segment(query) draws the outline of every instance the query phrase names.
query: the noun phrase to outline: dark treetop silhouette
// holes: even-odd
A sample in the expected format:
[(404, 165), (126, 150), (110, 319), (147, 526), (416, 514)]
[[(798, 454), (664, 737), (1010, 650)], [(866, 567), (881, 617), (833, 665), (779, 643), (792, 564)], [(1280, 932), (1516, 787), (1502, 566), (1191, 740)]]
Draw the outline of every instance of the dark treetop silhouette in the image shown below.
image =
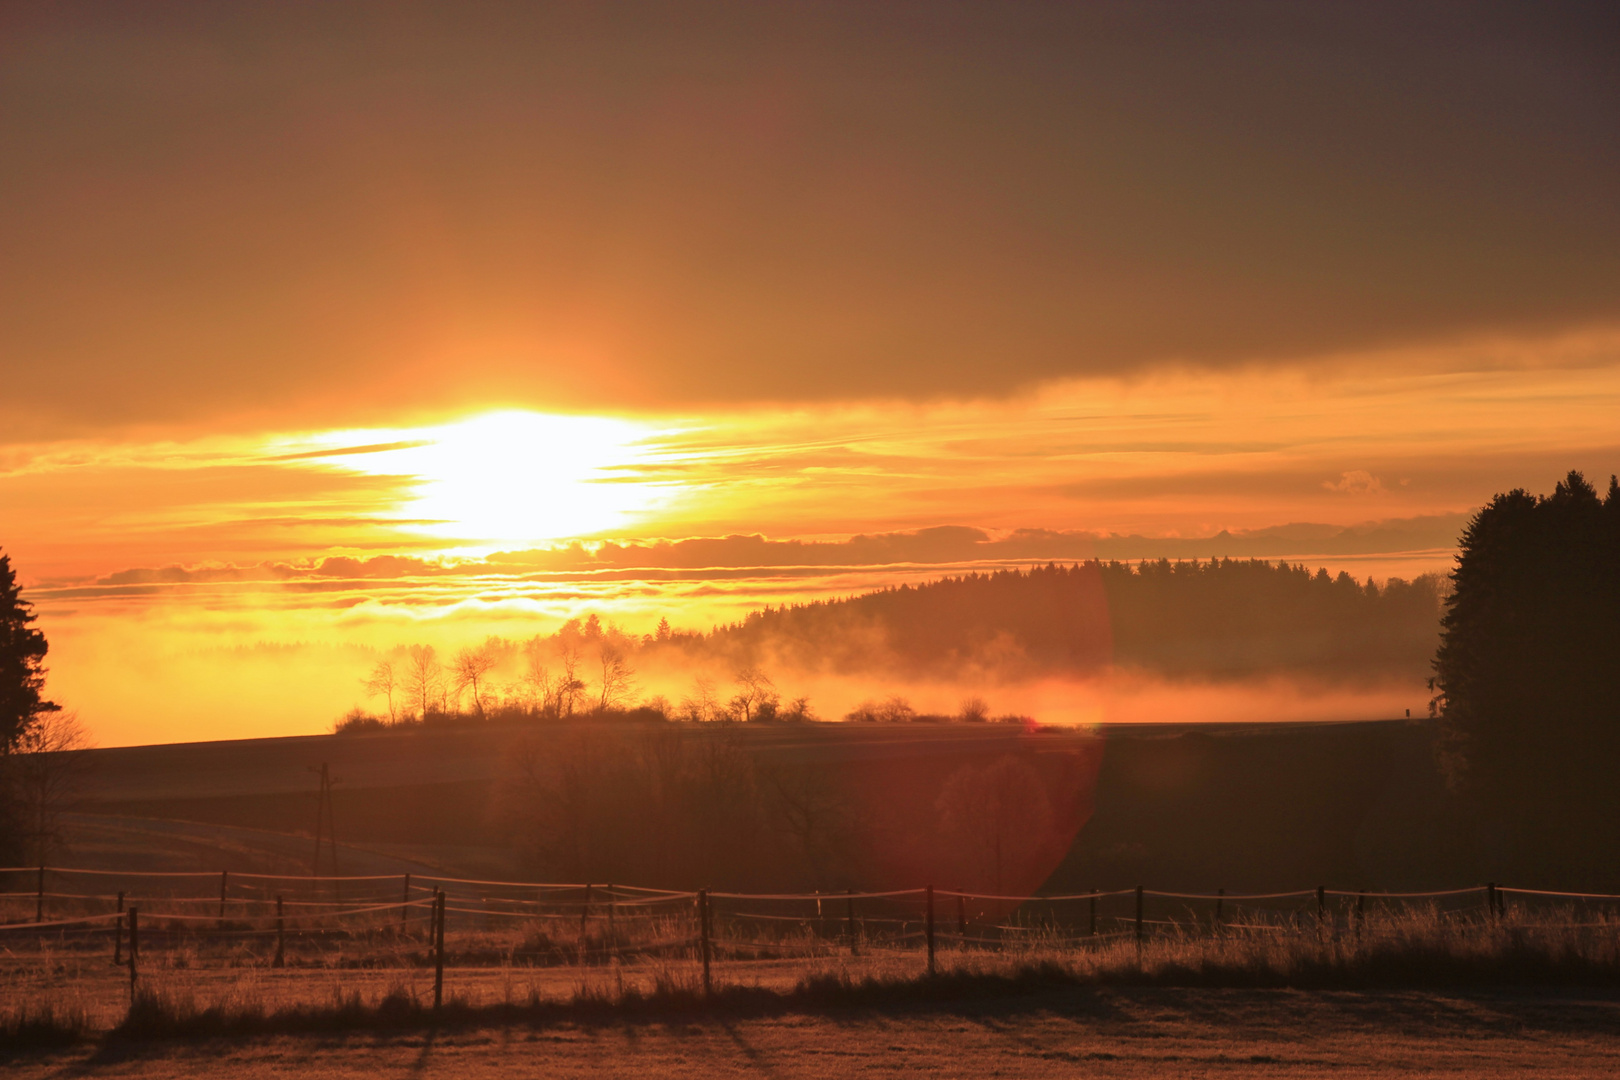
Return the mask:
[(1550, 496), (1534, 496), (1521, 489), (1497, 495), (1475, 517), (1463, 535), (1435, 667), (1436, 709), (1442, 720), (1442, 760), (1452, 784), (1475, 799), (1504, 853), (1565, 875), (1620, 850), (1620, 700), (1615, 697), (1615, 671), (1620, 652), (1620, 487), (1611, 476), (1607, 498), (1602, 500), (1579, 472), (1571, 472)]
[(0, 554), (0, 753), (9, 751), (41, 713), (58, 710), (58, 706), (42, 697), (45, 678), (44, 660), (48, 647), (44, 634), (32, 625), (35, 617), (31, 605), (23, 599), (8, 555)]
[[(44, 658), (49, 647), (42, 632), (32, 625), (35, 617), (31, 605), (23, 599), (8, 555), (0, 553), (0, 765), (10, 764), (6, 761), (44, 714), (57, 711), (60, 707), (41, 696), (45, 680)], [(23, 831), (21, 827), (22, 801), (16, 797), (14, 769), (0, 770), (0, 858), (10, 862), (21, 848)]]

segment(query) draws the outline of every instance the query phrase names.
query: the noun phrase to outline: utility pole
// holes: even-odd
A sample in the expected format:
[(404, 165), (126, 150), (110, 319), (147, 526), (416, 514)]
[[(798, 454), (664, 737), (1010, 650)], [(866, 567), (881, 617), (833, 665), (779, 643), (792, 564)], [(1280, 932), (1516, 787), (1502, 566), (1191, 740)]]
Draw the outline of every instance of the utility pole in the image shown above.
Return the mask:
[(320, 862), (323, 838), (330, 852), (331, 874), (335, 877), (338, 873), (337, 851), (335, 839), (335, 826), (333, 816), (331, 790), (334, 782), (330, 776), (327, 763), (322, 763), (318, 770), (311, 766), (310, 771), (320, 773), (320, 786), (318, 798), (314, 854), (311, 871), (313, 877), (320, 877)]

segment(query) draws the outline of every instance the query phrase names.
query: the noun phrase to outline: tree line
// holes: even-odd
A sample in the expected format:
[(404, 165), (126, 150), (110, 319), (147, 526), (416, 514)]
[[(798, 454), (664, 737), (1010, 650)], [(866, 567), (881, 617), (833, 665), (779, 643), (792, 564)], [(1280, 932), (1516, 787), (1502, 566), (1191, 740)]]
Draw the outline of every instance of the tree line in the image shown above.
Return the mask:
[(1217, 679), (1284, 675), (1334, 679), (1425, 678), (1437, 643), (1446, 582), (1438, 575), (1364, 582), (1286, 562), (1219, 559), (1207, 561), (1086, 562), (950, 577), (922, 585), (902, 585), (851, 598), (766, 608), (710, 636), (709, 648), (739, 656), (772, 655), (798, 667), (851, 673), (886, 671), (924, 677), (975, 671), (1003, 677), (1055, 673), (1094, 673), (1112, 665), (1170, 677)]
[(664, 618), (653, 633), (638, 638), (593, 614), (569, 620), (556, 633), (513, 640), (494, 635), (443, 658), (432, 645), (415, 644), (377, 662), (362, 682), (368, 697), (385, 705), (386, 718), (357, 709), (337, 723), (338, 732), (357, 732), (391, 726), (436, 725), (495, 720), (562, 720), (579, 717), (709, 721), (787, 721), (812, 719), (808, 697), (785, 701), (770, 676), (757, 664), (737, 666), (729, 686), (702, 672), (691, 676), (688, 692), (674, 703), (663, 694), (643, 695), (638, 661), (653, 650), (678, 648), (677, 642), (698, 637), (677, 633)]
[[(443, 656), (431, 645), (415, 645), (376, 664), (363, 683), (369, 697), (385, 707), (386, 718), (358, 710), (338, 723), (340, 730), (357, 731), (395, 724), (627, 715), (700, 721), (808, 719), (813, 715), (808, 699), (781, 695), (768, 671), (993, 682), (1055, 674), (1092, 675), (1113, 666), (1171, 678), (1226, 679), (1285, 676), (1330, 680), (1420, 680), (1428, 676), (1449, 583), (1438, 575), (1362, 581), (1282, 561), (1218, 559), (1206, 561), (1089, 562), (949, 577), (922, 585), (901, 585), (850, 598), (768, 607), (706, 634), (673, 629), (665, 617), (651, 633), (635, 636), (594, 615), (571, 620), (555, 633), (517, 641), (496, 637)], [(861, 722), (948, 718), (920, 713), (903, 697), (891, 695), (861, 703), (843, 717)], [(679, 698), (643, 693), (639, 673), (649, 664), (694, 672)], [(984, 700), (969, 696), (949, 718), (973, 721), (992, 718)]]

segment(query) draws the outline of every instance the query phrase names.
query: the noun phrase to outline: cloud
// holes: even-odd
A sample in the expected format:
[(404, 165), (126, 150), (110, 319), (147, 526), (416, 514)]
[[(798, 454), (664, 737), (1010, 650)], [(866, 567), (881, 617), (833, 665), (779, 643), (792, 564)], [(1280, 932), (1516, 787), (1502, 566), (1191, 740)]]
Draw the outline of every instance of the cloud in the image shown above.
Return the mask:
[(1323, 482), (1323, 487), (1328, 490), (1358, 496), (1381, 494), (1384, 490), (1381, 480), (1364, 470), (1360, 469), (1343, 472), (1339, 480)]
[(1139, 372), (1167, 364), (1217, 367), (1494, 334), (1524, 338), (1620, 324), (1620, 166), (1613, 9), (1600, 4), (1503, 8), (1233, 4), (1205, 13), (1148, 5), (687, 5), (487, 6), (246, 4), (129, 9), (52, 6), (5, 14), (0, 132), (9, 163), (0, 180), (0, 423), (13, 439), (152, 423), (344, 424), (497, 403), (547, 408), (999, 395), (1048, 379)]
[(658, 570), (657, 580), (717, 581), (769, 571), (804, 577), (821, 577), (841, 570), (914, 567), (935, 572), (1018, 566), (1038, 562), (1158, 558), (1274, 558), (1295, 555), (1374, 555), (1453, 547), (1467, 515), (1446, 514), (1345, 526), (1305, 523), (1187, 538), (1164, 538), (1022, 528), (998, 536), (981, 529), (955, 526), (856, 536), (840, 541), (774, 540), (759, 534), (649, 541), (620, 541), (501, 552), (482, 558), (430, 558), (395, 555), (326, 557), (303, 563), (269, 562), (246, 566), (210, 565), (126, 569), (103, 575), (92, 584), (39, 590), (40, 597), (110, 595), (127, 586), (263, 583), (332, 587), (334, 583), (395, 582), (423, 584), (436, 580), (461, 580), (496, 591), (511, 583), (638, 579)]

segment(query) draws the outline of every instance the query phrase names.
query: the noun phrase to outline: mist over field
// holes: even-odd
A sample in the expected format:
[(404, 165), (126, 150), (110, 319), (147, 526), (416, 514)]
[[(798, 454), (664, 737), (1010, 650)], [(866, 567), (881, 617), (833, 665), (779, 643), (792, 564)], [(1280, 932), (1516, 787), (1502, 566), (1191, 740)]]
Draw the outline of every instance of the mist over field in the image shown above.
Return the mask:
[[(759, 579), (746, 580), (735, 601), (690, 595), (650, 582), (636, 601), (634, 583), (614, 582), (592, 624), (590, 593), (559, 593), (531, 602), (501, 592), (485, 598), (419, 596), (409, 605), (332, 574), (328, 600), (311, 610), (312, 591), (292, 585), (240, 595), (228, 591), (51, 600), (52, 626), (52, 659), (63, 695), (91, 718), (104, 745), (138, 740), (140, 731), (175, 739), (319, 732), (352, 707), (387, 715), (385, 698), (366, 694), (361, 683), (379, 660), (403, 665), (412, 645), (430, 645), (445, 665), (462, 649), (491, 647), (490, 693), (495, 703), (533, 706), (523, 643), (543, 637), (542, 664), (554, 668), (559, 649), (572, 649), (587, 683), (604, 641), (627, 654), (635, 690), (613, 703), (623, 709), (660, 697), (674, 713), (702, 680), (729, 701), (739, 669), (759, 668), (786, 702), (806, 697), (813, 716), (837, 720), (866, 704), (902, 699), (917, 714), (955, 716), (966, 699), (982, 698), (990, 713), (1064, 724), (1213, 720), (1347, 719), (1424, 713), (1444, 581), (1432, 573), (1375, 585), (1290, 564), (1207, 560), (1201, 563), (1077, 563), (1001, 571), (966, 571), (943, 580), (921, 567), (886, 589), (839, 595), (861, 577), (822, 579), (822, 600), (801, 600), (805, 579), (784, 579), (784, 601), (764, 607), (740, 603), (761, 591)], [(724, 621), (709, 632), (682, 623), (683, 610), (708, 611)], [(660, 639), (659, 619), (673, 627)]]

